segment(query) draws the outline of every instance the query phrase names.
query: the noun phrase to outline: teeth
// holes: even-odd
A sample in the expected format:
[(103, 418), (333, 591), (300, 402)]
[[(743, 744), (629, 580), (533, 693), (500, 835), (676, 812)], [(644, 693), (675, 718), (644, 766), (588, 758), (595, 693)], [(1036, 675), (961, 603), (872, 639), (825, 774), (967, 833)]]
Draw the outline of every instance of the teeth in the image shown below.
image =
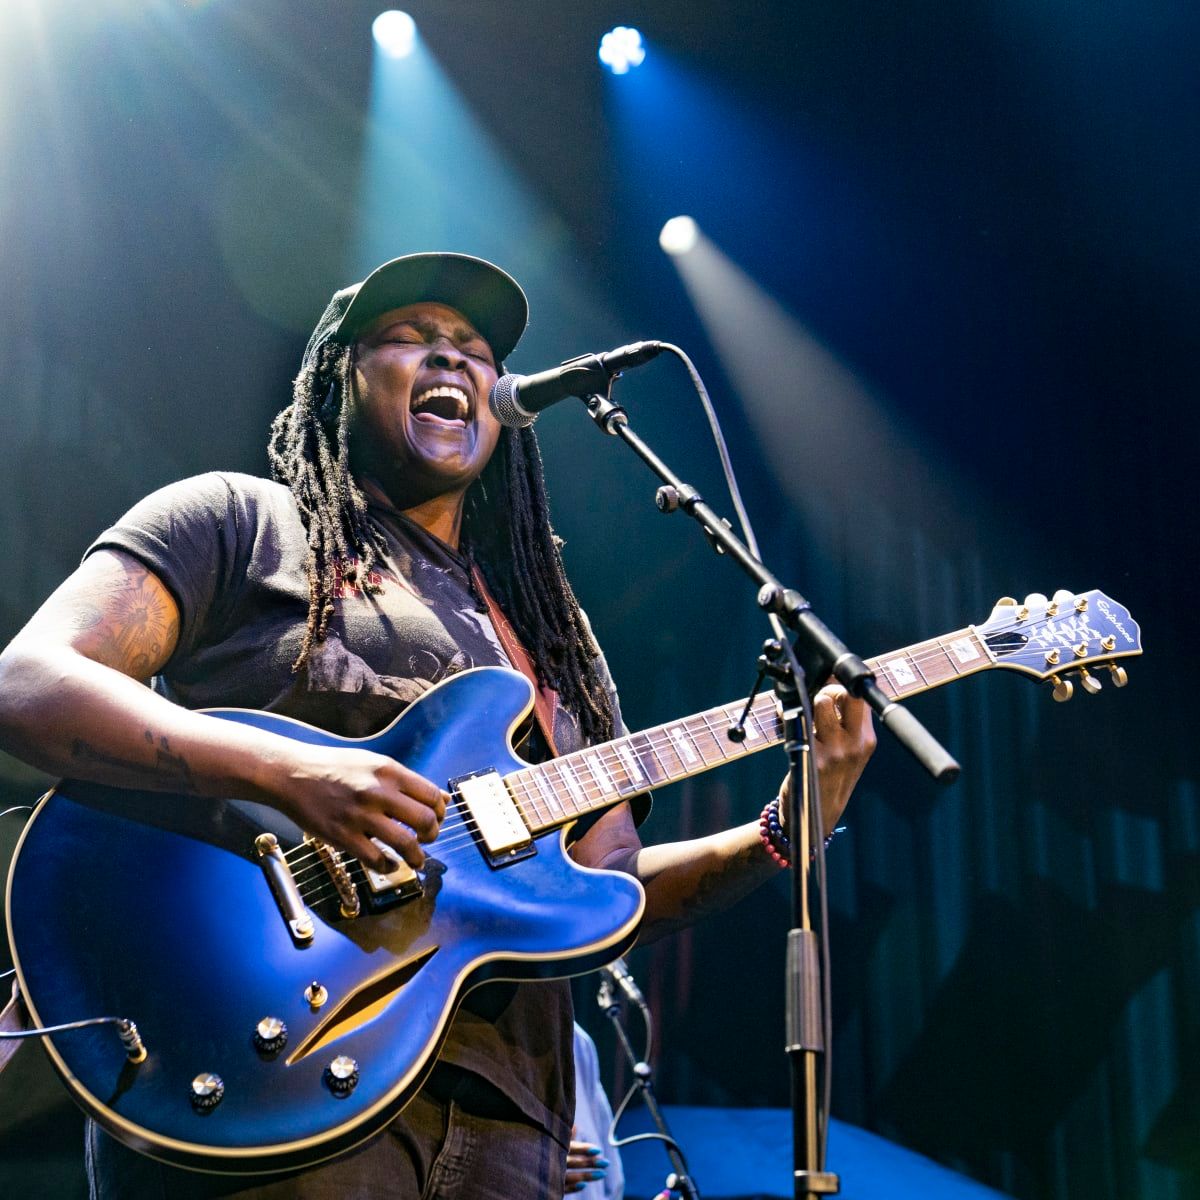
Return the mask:
[(465, 421), (469, 413), (469, 399), (467, 395), (462, 389), (446, 385), (442, 385), (431, 389), (422, 393), (417, 396), (414, 407), (419, 408), (435, 398), (450, 399), (456, 401), (458, 410), (457, 416)]

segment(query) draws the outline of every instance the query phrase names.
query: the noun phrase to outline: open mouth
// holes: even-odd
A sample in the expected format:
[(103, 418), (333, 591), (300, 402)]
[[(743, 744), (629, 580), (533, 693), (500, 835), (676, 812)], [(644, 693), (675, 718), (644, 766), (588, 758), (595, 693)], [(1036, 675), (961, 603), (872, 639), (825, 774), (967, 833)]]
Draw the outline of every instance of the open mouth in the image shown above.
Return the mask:
[(413, 399), (410, 410), (414, 419), (423, 423), (455, 428), (465, 428), (470, 414), (470, 399), (463, 389), (449, 385), (439, 385), (420, 393)]

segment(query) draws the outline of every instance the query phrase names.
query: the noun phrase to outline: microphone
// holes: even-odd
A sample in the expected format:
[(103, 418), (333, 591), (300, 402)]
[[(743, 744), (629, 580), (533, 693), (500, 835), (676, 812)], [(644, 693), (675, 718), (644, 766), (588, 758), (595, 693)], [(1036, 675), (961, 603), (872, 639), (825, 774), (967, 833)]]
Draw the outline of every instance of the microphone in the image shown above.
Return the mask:
[(602, 968), (603, 974), (611, 979), (624, 993), (629, 1000), (646, 1010), (647, 1004), (640, 988), (630, 972), (623, 958), (619, 958), (612, 963)]
[(563, 399), (573, 396), (583, 397), (595, 392), (607, 392), (610, 381), (626, 369), (642, 365), (657, 356), (665, 348), (660, 341), (640, 341), (599, 354), (587, 354), (565, 361), (557, 367), (528, 376), (507, 374), (498, 379), (488, 395), (489, 408), (502, 426), (522, 429), (530, 425), (542, 410)]

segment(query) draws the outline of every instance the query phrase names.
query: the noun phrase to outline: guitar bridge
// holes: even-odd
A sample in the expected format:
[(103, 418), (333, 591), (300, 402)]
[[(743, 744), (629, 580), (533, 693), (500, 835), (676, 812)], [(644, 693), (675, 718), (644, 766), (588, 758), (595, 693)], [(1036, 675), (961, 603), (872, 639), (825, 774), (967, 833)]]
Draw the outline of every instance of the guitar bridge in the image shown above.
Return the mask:
[(473, 822), (475, 836), (489, 864), (494, 867), (501, 867), (531, 856), (537, 852), (532, 837), (517, 804), (498, 772), (492, 768), (450, 780), (450, 789), (459, 799)]

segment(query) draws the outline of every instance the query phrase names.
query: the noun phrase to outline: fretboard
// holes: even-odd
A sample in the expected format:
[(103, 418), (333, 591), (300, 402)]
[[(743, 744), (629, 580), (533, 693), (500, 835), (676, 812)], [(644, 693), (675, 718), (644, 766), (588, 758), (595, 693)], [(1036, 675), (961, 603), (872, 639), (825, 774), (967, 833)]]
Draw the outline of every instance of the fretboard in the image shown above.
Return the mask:
[[(735, 743), (727, 733), (746, 705), (744, 699), (513, 772), (505, 779), (531, 832), (540, 833), (653, 788), (685, 779), (722, 764), (777, 744), (783, 740), (782, 722), (773, 692), (756, 697), (745, 722), (745, 740)], [(902, 699), (995, 665), (976, 632), (970, 628), (919, 643), (867, 662), (883, 692), (893, 699)]]

